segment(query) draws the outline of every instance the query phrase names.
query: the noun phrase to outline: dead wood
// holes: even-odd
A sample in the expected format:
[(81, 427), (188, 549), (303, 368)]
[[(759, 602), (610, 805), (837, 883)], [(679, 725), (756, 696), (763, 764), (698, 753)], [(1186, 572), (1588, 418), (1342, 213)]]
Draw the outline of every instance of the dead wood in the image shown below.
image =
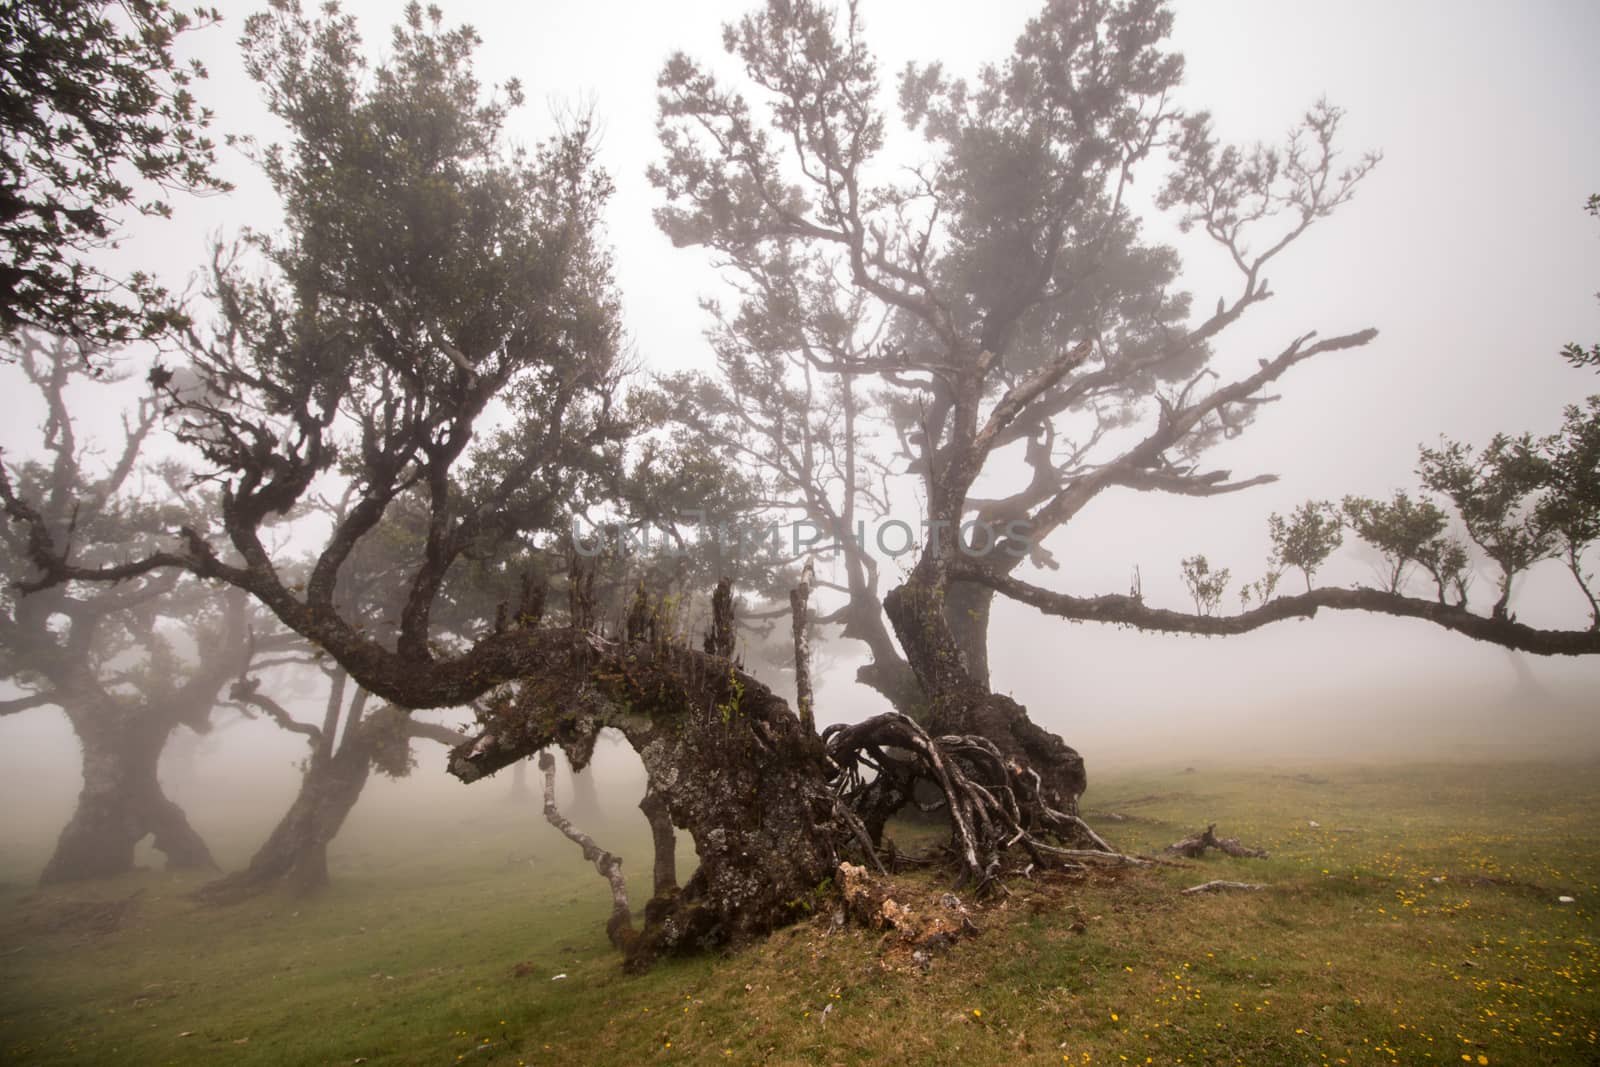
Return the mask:
[(924, 906), (913, 900), (912, 896), (882, 878), (875, 878), (863, 867), (846, 862), (839, 865), (836, 883), (844, 914), (850, 919), (865, 927), (895, 932), (899, 942), (914, 949), (935, 950), (949, 947), (959, 939), (980, 932), (970, 917), (970, 910), (952, 893), (943, 893), (937, 907)]
[(1215, 824), (1209, 824), (1203, 833), (1190, 835), (1168, 846), (1165, 851), (1193, 859), (1201, 858), (1207, 850), (1214, 849), (1238, 858), (1268, 858), (1267, 850), (1243, 846), (1237, 837), (1219, 838), (1215, 836)]
[(1260, 884), (1221, 880), (1213, 880), (1180, 890), (1180, 895), (1193, 895), (1224, 890), (1259, 891), (1268, 888), (1265, 884)]
[[(830, 727), (819, 739), (784, 701), (727, 657), (732, 650), (732, 595), (723, 582), (707, 644), (719, 653), (693, 650), (625, 625), (615, 640), (590, 631), (546, 631), (518, 681), (480, 708), (480, 733), (451, 753), (450, 771), (472, 782), (554, 744), (562, 747), (575, 771), (587, 765), (600, 729), (616, 728), (641, 757), (649, 784), (644, 804), (655, 845), (655, 891), (636, 937), (617, 936), (625, 911), (616, 860), (585, 836), (569, 833), (613, 885), (613, 940), (623, 945), (629, 969), (641, 969), (657, 956), (744, 942), (810, 914), (838, 876), (843, 862), (887, 876), (880, 852), (884, 822), (912, 800), (919, 783), (930, 789), (950, 823), (949, 857), (960, 883), (981, 894), (994, 890), (1008, 871), (1148, 863), (1118, 851), (1055, 800), (1078, 792), (1048, 787), (1035, 767), (978, 733), (935, 736), (910, 717), (892, 712), (857, 724)], [(690, 833), (701, 861), (697, 872), (679, 889), (673, 865), (674, 828)]]
[(624, 879), (621, 870), (621, 859), (598, 845), (590, 835), (578, 829), (560, 813), (555, 800), (555, 759), (547, 750), (539, 754), (539, 768), (543, 776), (543, 809), (547, 821), (566, 837), (579, 845), (586, 860), (592, 863), (609, 884), (613, 902), (613, 911), (606, 928), (608, 937), (614, 946), (625, 951), (636, 937)]

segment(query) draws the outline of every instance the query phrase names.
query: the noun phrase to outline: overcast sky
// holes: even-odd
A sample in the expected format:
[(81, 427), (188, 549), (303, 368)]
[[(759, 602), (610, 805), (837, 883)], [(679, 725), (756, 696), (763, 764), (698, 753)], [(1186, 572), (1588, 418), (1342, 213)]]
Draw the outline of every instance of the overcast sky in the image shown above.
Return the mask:
[[(1348, 109), (1342, 143), (1352, 152), (1380, 148), (1386, 157), (1352, 203), (1308, 236), (1270, 274), (1277, 297), (1219, 346), (1218, 370), (1247, 373), (1297, 333), (1380, 329), (1374, 344), (1303, 365), (1282, 381), (1283, 400), (1211, 459), (1243, 476), (1275, 471), (1280, 483), (1217, 502), (1107, 494), (1052, 543), (1063, 568), (1039, 580), (1079, 593), (1124, 592), (1137, 565), (1150, 601), (1185, 607), (1177, 560), (1198, 550), (1244, 579), (1258, 577), (1266, 553), (1265, 516), (1309, 498), (1413, 488), (1416, 446), (1442, 433), (1480, 443), (1496, 430), (1553, 430), (1562, 406), (1600, 389), (1600, 377), (1571, 369), (1556, 354), (1563, 342), (1600, 340), (1600, 222), (1582, 213), (1584, 197), (1600, 190), (1600, 90), (1593, 64), (1600, 6), (1589, 2), (1506, 4), (1353, 1), (1337, 5), (1239, 0), (1179, 5), (1174, 46), (1188, 58), (1183, 104), (1211, 110), (1228, 139), (1278, 139), (1319, 96)], [(1327, 617), (1225, 641), (1159, 637), (1045, 620), (1026, 608), (1005, 608), (994, 627), (994, 682), (1088, 754), (1128, 752), (1158, 729), (1181, 737), (1250, 728), (1301, 738), (1309, 749), (1338, 734), (1345, 714), (1360, 727), (1398, 722), (1431, 698), (1489, 705), (1513, 690), (1508, 654), (1412, 621)], [(676, 48), (726, 67), (719, 24), (747, 10), (746, 3), (545, 0), (532, 4), (446, 3), (446, 20), (471, 22), (485, 37), (478, 70), (486, 82), (520, 77), (530, 101), (512, 120), (516, 138), (530, 143), (551, 130), (550, 108), (592, 103), (605, 131), (601, 157), (618, 185), (609, 220), (630, 337), (649, 369), (708, 366), (696, 299), (716, 285), (698, 252), (673, 250), (650, 221), (658, 199), (643, 173), (655, 156), (655, 74)], [(939, 59), (957, 74), (1004, 55), (1036, 3), (861, 0), (868, 40), (883, 62), (887, 90), (905, 61)], [(225, 149), (233, 196), (177, 203), (175, 222), (140, 226), (122, 254), (178, 283), (205, 257), (208, 235), (275, 222), (273, 201), (241, 155)], [(254, 4), (221, 3), (226, 23), (189, 43), (212, 69), (201, 95), (216, 109), (218, 132), (271, 133), (233, 44)], [(1576, 627), (1584, 618), (1569, 579), (1551, 566), (1531, 579), (1512, 605), (1526, 622)], [(849, 682), (854, 660), (834, 660), (819, 701), (824, 719), (854, 718), (877, 708), (871, 694)], [(1208, 309), (1232, 282), (1225, 264), (1205, 246), (1183, 241), (1197, 308)], [(1538, 680), (1583, 702), (1600, 679), (1600, 662), (1533, 663)], [(378, 55), (402, 5), (365, 1), (348, 5)], [(1545, 721), (1537, 708), (1498, 706), (1491, 711), (1542, 724), (1593, 749), (1600, 736), (1585, 717)], [(1325, 574), (1331, 584), (1374, 580), (1369, 560), (1347, 547)], [(1492, 736), (1467, 713), (1437, 720), (1443, 740)], [(1486, 573), (1476, 587), (1481, 608), (1490, 582)]]

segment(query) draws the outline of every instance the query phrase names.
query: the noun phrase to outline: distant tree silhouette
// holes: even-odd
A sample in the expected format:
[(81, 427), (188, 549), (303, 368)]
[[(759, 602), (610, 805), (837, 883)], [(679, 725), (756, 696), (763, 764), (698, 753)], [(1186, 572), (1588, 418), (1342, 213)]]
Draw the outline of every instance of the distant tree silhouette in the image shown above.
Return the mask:
[[(149, 836), (173, 869), (213, 867), (211, 854), (179, 806), (166, 796), (157, 777), (160, 757), (175, 729), (207, 732), (223, 688), (246, 667), (249, 602), (237, 591), (221, 594), (206, 583), (177, 572), (152, 573), (113, 585), (63, 583), (23, 597), (10, 584), (0, 595), (0, 675), (25, 694), (0, 702), (0, 715), (53, 706), (66, 714), (81, 747), (83, 783), (77, 806), (41, 876), (46, 883), (113, 876), (132, 869), (136, 844)], [(184, 503), (160, 475), (178, 481), (179, 471), (152, 471), (143, 453), (158, 416), (154, 401), (144, 401), (121, 427), (121, 440), (89, 440), (73, 410), (70, 386), (96, 377), (76, 344), (24, 332), (13, 337), (15, 369), (45, 404), (44, 459), (10, 467), (6, 480), (29, 499), (26, 522), (0, 525), (0, 557), (9, 576), (27, 574), (36, 537), (44, 535), (73, 546), (80, 559), (107, 561), (157, 541), (168, 524), (203, 516), (203, 498)]]

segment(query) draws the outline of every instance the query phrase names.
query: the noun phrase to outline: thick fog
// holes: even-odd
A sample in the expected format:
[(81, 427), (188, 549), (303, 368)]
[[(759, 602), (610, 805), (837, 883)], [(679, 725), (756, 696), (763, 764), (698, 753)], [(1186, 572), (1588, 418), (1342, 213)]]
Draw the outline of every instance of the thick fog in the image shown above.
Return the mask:
[[(1498, 5), (1354, 3), (1317, 7), (1255, 1), (1180, 5), (1174, 44), (1187, 58), (1184, 103), (1211, 109), (1225, 138), (1276, 140), (1322, 95), (1348, 111), (1341, 141), (1349, 152), (1380, 149), (1385, 158), (1354, 200), (1269, 271), (1277, 296), (1219, 344), (1218, 371), (1246, 372), (1301, 332), (1381, 331), (1369, 346), (1319, 357), (1291, 371), (1250, 430), (1207, 457), (1240, 477), (1273, 472), (1279, 482), (1215, 500), (1108, 492), (1049, 542), (1060, 570), (1029, 577), (1074, 594), (1127, 593), (1136, 567), (1149, 603), (1184, 608), (1178, 560), (1199, 551), (1246, 582), (1260, 574), (1268, 551), (1266, 517), (1308, 499), (1414, 490), (1417, 447), (1444, 435), (1481, 445), (1496, 430), (1552, 432), (1564, 406), (1596, 390), (1594, 372), (1569, 368), (1556, 353), (1565, 342), (1600, 340), (1600, 225), (1581, 206), (1600, 184), (1600, 102), (1593, 65), (1600, 6), (1581, 2)], [(1031, 608), (1002, 603), (992, 630), (992, 682), (1086, 755), (1092, 791), (1096, 767), (1148, 762), (1586, 756), (1600, 752), (1599, 662), (1518, 656), (1412, 620), (1329, 614), (1228, 639), (1169, 637), (1042, 617)], [(643, 174), (656, 155), (654, 79), (674, 48), (721, 60), (719, 23), (745, 11), (745, 3), (559, 2), (530, 5), (456, 4), (445, 18), (470, 20), (485, 38), (478, 68), (485, 81), (520, 77), (530, 100), (511, 120), (528, 144), (552, 129), (552, 114), (592, 106), (604, 130), (601, 158), (618, 185), (608, 218), (630, 343), (648, 371), (710, 366), (696, 298), (718, 292), (718, 278), (700, 252), (673, 249), (650, 220), (660, 198)], [(209, 737), (178, 736), (162, 765), (167, 786), (202, 832), (228, 821), (241, 835), (215, 844), (223, 867), (236, 866), (278, 817), (297, 783), (304, 739), (227, 712)], [(77, 746), (61, 714), (48, 708), (0, 720), (0, 865), (13, 872), (40, 861), (70, 809), (78, 785)], [(953, 73), (1004, 55), (1035, 3), (867, 3), (862, 17), (886, 75), (914, 60), (941, 59)], [(272, 195), (237, 148), (223, 151), (233, 195), (177, 203), (173, 222), (137, 222), (120, 254), (181, 288), (214, 235), (276, 225)], [(225, 24), (190, 41), (212, 72), (200, 89), (222, 132), (275, 136), (232, 44), (253, 4), (223, 3)], [(355, 818), (416, 804), (499, 804), (510, 774), (468, 788), (444, 775), (440, 746), (420, 742), (420, 765), (406, 781), (373, 780)], [(819, 650), (818, 720), (859, 719), (886, 706), (853, 678), (860, 646), (831, 640)], [(1522, 583), (1511, 606), (1524, 623), (1575, 629), (1586, 617), (1570, 578), (1548, 563)], [(1200, 310), (1236, 286), (1220, 253), (1150, 212), (1148, 226), (1185, 252), (1185, 283)], [(1372, 563), (1350, 537), (1319, 583), (1372, 582)], [(640, 785), (630, 753), (602, 746), (600, 777), (634, 802)], [(352, 2), (369, 43), (384, 42), (397, 3)], [(0, 438), (9, 455), (35, 434), (36, 413), (13, 401)], [(911, 162), (919, 144), (899, 129), (894, 142)], [(315, 719), (321, 696), (311, 693), (294, 710)], [(789, 675), (768, 671), (770, 684), (788, 692)]]

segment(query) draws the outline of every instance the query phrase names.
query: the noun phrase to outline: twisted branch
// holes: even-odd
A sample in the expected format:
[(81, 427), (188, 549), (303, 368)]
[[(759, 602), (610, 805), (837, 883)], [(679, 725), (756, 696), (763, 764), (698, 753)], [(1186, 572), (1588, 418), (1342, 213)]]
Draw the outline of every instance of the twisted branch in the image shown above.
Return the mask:
[(587, 834), (579, 830), (559, 812), (555, 800), (555, 760), (548, 751), (540, 751), (538, 764), (543, 776), (543, 809), (547, 821), (565, 836), (580, 846), (585, 859), (593, 863), (597, 870), (609, 883), (613, 901), (613, 912), (606, 926), (608, 938), (615, 947), (625, 950), (635, 936), (625, 882), (621, 869), (622, 862), (620, 858), (602, 848)]

